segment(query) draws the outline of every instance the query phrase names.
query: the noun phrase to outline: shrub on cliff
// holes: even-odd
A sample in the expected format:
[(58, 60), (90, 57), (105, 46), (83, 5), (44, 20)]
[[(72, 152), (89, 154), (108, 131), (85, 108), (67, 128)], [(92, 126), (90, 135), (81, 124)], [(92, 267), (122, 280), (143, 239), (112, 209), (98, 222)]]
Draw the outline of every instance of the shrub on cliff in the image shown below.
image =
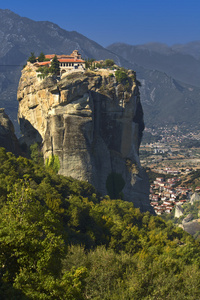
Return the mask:
[(41, 66), (37, 68), (36, 72), (40, 73), (36, 76), (43, 78), (43, 79), (49, 75), (50, 73), (50, 68), (46, 66)]
[(105, 67), (110, 67), (114, 66), (114, 60), (110, 59), (106, 59), (104, 63)]
[(91, 58), (90, 60), (89, 58), (85, 60), (85, 65), (86, 69), (94, 69), (95, 67), (95, 62), (94, 64), (95, 59)]
[(60, 168), (60, 164), (59, 157), (56, 155), (52, 155), (47, 158), (49, 159), (46, 159), (45, 164), (45, 166), (57, 174)]
[(127, 81), (126, 80), (128, 79), (128, 76), (125, 70), (121, 68), (122, 69), (120, 69), (115, 72), (115, 76), (118, 83), (122, 83)]
[(101, 61), (101, 62), (96, 64), (96, 67), (99, 68), (103, 68), (106, 69), (104, 68), (108, 69), (106, 68), (113, 69), (114, 67), (114, 63), (115, 65), (114, 60), (110, 59), (106, 59), (105, 61)]

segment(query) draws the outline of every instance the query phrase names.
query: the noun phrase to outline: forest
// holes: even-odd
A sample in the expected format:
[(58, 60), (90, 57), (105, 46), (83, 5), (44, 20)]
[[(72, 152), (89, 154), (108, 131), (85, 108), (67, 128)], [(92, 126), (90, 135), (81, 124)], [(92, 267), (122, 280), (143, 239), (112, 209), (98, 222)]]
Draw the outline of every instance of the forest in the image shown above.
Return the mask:
[(200, 299), (200, 243), (180, 228), (173, 225), (171, 221), (166, 221), (147, 212), (143, 213), (130, 202), (99, 195), (89, 183), (58, 175), (56, 169), (50, 164), (44, 165), (37, 153), (32, 153), (32, 159), (17, 157), (0, 147), (0, 294), (0, 299), (7, 300), (17, 299), (24, 300), (32, 299), (36, 300), (57, 299), (77, 300), (96, 299), (116, 300), (143, 299)]

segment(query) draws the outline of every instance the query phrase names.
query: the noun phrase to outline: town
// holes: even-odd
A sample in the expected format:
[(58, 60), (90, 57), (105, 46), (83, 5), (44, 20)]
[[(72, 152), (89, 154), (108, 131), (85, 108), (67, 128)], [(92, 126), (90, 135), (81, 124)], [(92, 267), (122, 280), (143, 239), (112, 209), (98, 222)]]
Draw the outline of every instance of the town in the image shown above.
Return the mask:
[[(194, 192), (199, 193), (200, 191), (200, 183), (197, 178), (194, 184), (191, 178), (200, 168), (200, 148), (195, 144), (199, 142), (199, 136), (194, 133), (188, 132), (184, 134), (177, 129), (179, 128), (163, 128), (158, 130), (154, 130), (146, 129), (146, 134), (140, 147), (140, 158), (142, 166), (151, 172), (154, 176), (150, 180), (150, 199), (151, 205), (154, 209), (157, 215), (168, 214), (172, 212), (176, 205), (181, 205), (189, 201), (191, 196)], [(148, 138), (151, 133), (151, 139)]]
[[(151, 205), (154, 209), (157, 215), (160, 215), (164, 213), (171, 213), (171, 212), (175, 205), (181, 205), (188, 201), (189, 201), (189, 196), (192, 192), (192, 188), (188, 188), (176, 185), (180, 182), (180, 178), (178, 177), (169, 178), (166, 180), (162, 177), (157, 177), (155, 181), (150, 186), (150, 201)], [(200, 191), (200, 187), (196, 187), (195, 191), (198, 192)]]

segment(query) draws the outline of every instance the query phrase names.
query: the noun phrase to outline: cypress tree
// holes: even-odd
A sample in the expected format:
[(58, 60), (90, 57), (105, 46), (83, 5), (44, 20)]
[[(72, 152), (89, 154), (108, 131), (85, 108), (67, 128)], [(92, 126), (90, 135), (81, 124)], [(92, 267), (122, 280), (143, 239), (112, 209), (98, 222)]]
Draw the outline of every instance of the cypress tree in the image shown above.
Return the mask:
[(38, 58), (38, 61), (41, 62), (45, 61), (45, 56), (43, 52), (41, 52)]
[(55, 55), (51, 63), (50, 71), (53, 75), (57, 75), (60, 71), (59, 61), (58, 60), (56, 55)]
[(28, 61), (32, 63), (36, 62), (36, 58), (34, 52), (31, 52), (31, 55), (28, 59)]

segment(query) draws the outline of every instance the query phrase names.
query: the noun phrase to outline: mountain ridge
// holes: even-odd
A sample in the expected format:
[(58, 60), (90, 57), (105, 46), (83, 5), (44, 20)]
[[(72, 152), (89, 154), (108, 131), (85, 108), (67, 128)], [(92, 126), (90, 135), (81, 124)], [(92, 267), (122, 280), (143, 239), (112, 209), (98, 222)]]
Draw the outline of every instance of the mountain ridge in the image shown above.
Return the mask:
[(156, 43), (152, 43), (141, 45), (134, 46), (122, 43), (117, 43), (109, 46), (106, 48), (117, 54), (119, 54), (127, 60), (133, 63), (137, 61), (137, 64), (145, 68), (152, 70), (156, 69), (161, 72), (164, 72), (175, 79), (179, 80), (185, 83), (200, 87), (200, 83), (198, 79), (200, 76), (200, 60), (197, 59), (192, 55), (188, 53), (183, 53), (182, 51), (178, 51), (175, 46), (170, 47), (164, 44)]
[[(146, 126), (150, 127), (154, 126), (154, 122), (158, 119), (161, 126), (162, 128), (163, 123), (162, 110), (165, 114), (170, 116), (173, 111), (174, 119), (172, 126), (179, 123), (179, 117), (174, 114), (175, 109), (173, 99), (176, 99), (178, 93), (180, 115), (185, 118), (185, 123), (192, 123), (194, 108), (190, 105), (187, 106), (187, 114), (184, 109), (181, 112), (181, 103), (188, 102), (188, 98), (197, 108), (196, 113), (200, 112), (198, 102), (200, 88), (190, 84), (183, 82), (164, 71), (156, 71), (156, 67), (148, 68), (139, 64), (139, 59), (132, 61), (128, 61), (126, 57), (122, 57), (123, 52), (117, 53), (112, 49), (107, 49), (84, 36), (74, 31), (67, 31), (61, 28), (57, 25), (48, 21), (34, 21), (25, 17), (21, 17), (11, 11), (0, 10), (0, 45), (0, 107), (5, 107), (7, 113), (14, 124), (18, 137), (20, 132), (17, 120), (17, 116), (18, 104), (16, 98), (17, 88), (21, 74), (22, 65), (25, 64), (31, 52), (35, 52), (37, 56), (42, 51), (47, 54), (49, 53), (68, 54), (77, 48), (84, 58), (93, 58), (97, 60), (110, 58), (114, 60), (118, 65), (136, 71), (138, 80), (146, 83), (141, 88), (141, 101), (143, 106), (145, 122)], [(188, 95), (183, 93), (186, 84), (190, 92)], [(174, 85), (170, 84), (175, 80), (178, 84)], [(149, 110), (149, 103), (151, 103), (151, 110)], [(191, 51), (191, 47), (187, 46), (189, 50), (186, 51)], [(199, 75), (199, 62), (197, 72)], [(157, 113), (155, 120), (155, 112)], [(198, 75), (195, 79), (198, 80)]]

